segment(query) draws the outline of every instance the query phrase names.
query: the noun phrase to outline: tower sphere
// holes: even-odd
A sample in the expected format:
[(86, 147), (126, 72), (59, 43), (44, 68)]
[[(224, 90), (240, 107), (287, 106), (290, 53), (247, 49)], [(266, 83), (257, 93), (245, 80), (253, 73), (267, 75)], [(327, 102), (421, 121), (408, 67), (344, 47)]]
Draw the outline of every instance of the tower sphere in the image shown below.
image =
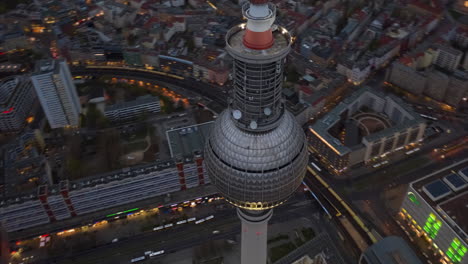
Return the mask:
[(281, 118), (279, 125), (276, 129), (260, 134), (256, 134), (240, 130), (235, 124), (230, 110), (225, 110), (217, 119), (212, 130), (205, 152), (205, 164), (211, 181), (228, 201), (238, 207), (250, 210), (262, 210), (272, 208), (284, 202), (299, 186), (305, 173), (307, 162), (307, 153), (304, 133), (291, 113), (285, 112)]

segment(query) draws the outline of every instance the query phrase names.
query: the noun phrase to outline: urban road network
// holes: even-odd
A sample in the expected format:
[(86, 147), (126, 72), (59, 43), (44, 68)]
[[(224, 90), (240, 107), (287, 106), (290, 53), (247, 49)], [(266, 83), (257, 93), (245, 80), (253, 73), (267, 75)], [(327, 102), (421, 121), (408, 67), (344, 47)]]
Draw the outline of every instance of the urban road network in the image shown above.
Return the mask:
[[(395, 221), (390, 221), (393, 212), (386, 211), (380, 194), (386, 189), (393, 188), (406, 184), (428, 173), (446, 166), (446, 160), (435, 157), (431, 150), (435, 148), (448, 144), (455, 139), (463, 138), (467, 135), (466, 128), (466, 119), (457, 117), (453, 114), (444, 112), (438, 113), (436, 109), (428, 109), (424, 106), (419, 112), (435, 115), (445, 116), (445, 120), (439, 120), (440, 124), (455, 125), (460, 128), (447, 136), (438, 139), (424, 150), (408, 158), (394, 162), (394, 166), (408, 164), (422, 157), (430, 157), (430, 161), (417, 169), (417, 173), (413, 171), (409, 172), (403, 171), (397, 173), (387, 183), (380, 186), (376, 189), (358, 191), (342, 196), (348, 203), (355, 200), (367, 200), (370, 206), (380, 218), (382, 225), (377, 225), (365, 220), (367, 231), (361, 226), (343, 206), (339, 198), (333, 195), (328, 188), (321, 183), (313, 173), (318, 174), (337, 190), (342, 190), (344, 185), (349, 185), (348, 180), (336, 180), (324, 170), (318, 171), (313, 167), (309, 166), (309, 170), (304, 181), (314, 192), (320, 202), (336, 220), (339, 225), (338, 217), (346, 216), (361, 236), (365, 243), (370, 244), (373, 238), (369, 236), (368, 232), (384, 234), (399, 234), (404, 238), (404, 233)], [(227, 104), (227, 92), (228, 88), (196, 81), (191, 78), (177, 78), (132, 68), (101, 67), (89, 67), (73, 68), (72, 73), (76, 76), (87, 76), (98, 77), (106, 75), (117, 78), (132, 79), (144, 81), (168, 83), (179, 87), (186, 91), (200, 95), (218, 104), (218, 109), (224, 108)], [(460, 160), (468, 154), (468, 149), (463, 150), (448, 158), (454, 162)], [(360, 176), (363, 180), (375, 174), (385, 173), (385, 168), (380, 168), (370, 173)], [(309, 158), (310, 162), (318, 161), (312, 154)], [(229, 232), (231, 236), (235, 234), (237, 226)], [(217, 235), (222, 237), (230, 235), (226, 233)], [(342, 234), (344, 234), (353, 240), (345, 230)], [(232, 214), (234, 224), (235, 218)], [(94, 255), (89, 252), (85, 254)], [(278, 213), (282, 214), (280, 209)]]

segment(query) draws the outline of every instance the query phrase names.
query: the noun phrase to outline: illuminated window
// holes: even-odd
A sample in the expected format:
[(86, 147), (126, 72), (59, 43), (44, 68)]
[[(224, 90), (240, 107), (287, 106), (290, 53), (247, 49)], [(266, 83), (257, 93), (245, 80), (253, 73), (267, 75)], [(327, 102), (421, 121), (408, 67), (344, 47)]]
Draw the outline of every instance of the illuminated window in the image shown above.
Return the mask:
[(465, 7), (468, 7), (468, 1), (465, 1), (464, 4)]
[(463, 258), (467, 252), (467, 248), (463, 245), (461, 243), (459, 239), (458, 238), (454, 238), (447, 251), (446, 250), (446, 254), (452, 262), (456, 263), (460, 263)]
[(437, 218), (433, 213), (430, 213), (429, 217), (428, 217), (424, 227), (423, 228), (424, 231), (428, 234), (430, 238), (435, 239), (442, 225), (442, 222), (439, 220)]

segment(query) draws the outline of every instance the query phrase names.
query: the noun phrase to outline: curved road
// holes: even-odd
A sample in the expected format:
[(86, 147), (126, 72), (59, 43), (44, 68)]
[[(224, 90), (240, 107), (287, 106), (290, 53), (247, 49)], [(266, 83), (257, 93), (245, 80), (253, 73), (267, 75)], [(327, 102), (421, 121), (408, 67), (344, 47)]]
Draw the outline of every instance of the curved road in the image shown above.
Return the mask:
[(116, 67), (111, 67), (107, 68), (103, 67), (96, 68), (78, 67), (72, 67), (71, 70), (72, 75), (77, 76), (91, 76), (98, 77), (106, 75), (119, 78), (129, 78), (149, 82), (163, 82), (174, 85), (201, 95), (213, 101), (223, 108), (227, 108), (227, 87), (222, 87), (215, 85), (198, 81), (192, 78), (188, 78), (178, 79), (156, 73), (157, 72), (152, 73), (151, 71), (143, 71), (138, 69), (126, 68), (116, 69)]

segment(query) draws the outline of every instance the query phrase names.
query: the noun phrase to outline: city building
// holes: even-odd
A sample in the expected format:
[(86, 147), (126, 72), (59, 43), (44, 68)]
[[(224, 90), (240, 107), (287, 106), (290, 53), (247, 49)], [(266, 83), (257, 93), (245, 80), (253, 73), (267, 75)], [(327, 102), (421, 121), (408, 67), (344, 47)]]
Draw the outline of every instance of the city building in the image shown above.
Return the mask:
[(463, 104), (464, 98), (468, 98), (468, 72), (464, 71), (457, 70), (450, 76), (450, 80), (447, 89), (446, 95), (443, 101), (448, 104), (455, 107)]
[(65, 60), (41, 60), (36, 63), (35, 72), (32, 74), (31, 79), (37, 95), (51, 128), (71, 127), (75, 127), (79, 126), (81, 107), (74, 82), (68, 66)]
[(310, 59), (316, 63), (320, 65), (326, 66), (330, 65), (333, 59), (335, 54), (334, 50), (332, 46), (332, 37), (318, 33), (314, 30), (313, 36), (308, 36), (302, 39), (301, 43), (300, 48), (301, 55), (305, 57), (306, 59)]
[(468, 51), (466, 52), (465, 53), (465, 57), (463, 61), (462, 68), (466, 71), (468, 71)]
[(353, 166), (362, 163), (366, 163), (395, 151), (402, 150), (407, 144), (416, 143), (422, 139), (426, 125), (423, 119), (400, 99), (391, 95), (384, 95), (373, 91), (368, 87), (361, 89), (346, 99), (310, 127), (308, 133), (309, 145), (331, 171), (337, 174), (348, 169)]
[[(412, 61), (407, 65), (401, 61), (393, 63), (391, 67), (387, 70), (386, 81), (415, 95), (424, 95), (438, 101), (457, 108), (463, 104), (463, 98), (468, 97), (468, 74), (466, 71), (456, 70), (450, 74), (442, 72), (433, 68), (427, 68), (423, 70), (417, 70), (415, 66), (417, 65)], [(406, 60), (404, 57), (402, 60)]]
[(128, 48), (123, 50), (123, 58), (125, 62), (126, 65), (131, 66), (136, 66), (138, 67), (143, 66), (142, 53), (142, 51), (138, 48)]
[(344, 264), (345, 262), (342, 257), (342, 252), (338, 251), (336, 240), (332, 239), (329, 234), (329, 233), (322, 231), (310, 240), (299, 246), (294, 250), (274, 263), (277, 264)]
[(63, 181), (55, 185), (41, 185), (32, 192), (28, 192), (0, 202), (0, 218), (3, 222), (5, 228), (9, 233), (72, 217), (100, 211), (118, 206), (136, 202), (153, 197), (159, 196), (209, 183), (209, 178), (204, 177), (205, 170), (202, 156), (196, 154), (190, 158), (182, 160), (169, 160), (127, 168), (74, 181)]
[(0, 190), (5, 200), (6, 199), (19, 193), (27, 192), (33, 190), (39, 184), (52, 183), (52, 175), (48, 160), (43, 153), (45, 147), (44, 140), (39, 130), (34, 130), (23, 133), (1, 148), (2, 158), (0, 168)]
[(163, 55), (159, 55), (159, 59), (160, 67), (163, 71), (172, 73), (181, 76), (191, 76), (193, 73), (193, 62), (188, 60), (176, 57), (169, 56)]
[(0, 35), (0, 46), (1, 50), (7, 51), (19, 49), (24, 49), (31, 48), (32, 45), (31, 45), (26, 36), (21, 30), (17, 30), (15, 31), (11, 31)]
[(234, 27), (226, 34), (226, 49), (233, 59), (233, 98), (227, 109), (222, 112), (215, 121), (209, 138), (205, 146), (205, 156), (207, 172), (211, 180), (226, 200), (238, 208), (237, 213), (242, 222), (241, 243), (241, 264), (267, 263), (267, 245), (268, 221), (272, 218), (273, 208), (285, 202), (298, 188), (306, 172), (307, 160), (307, 148), (304, 133), (292, 114), (284, 108), (281, 96), (282, 92), (283, 72), (285, 59), (291, 49), (292, 37), (286, 28), (279, 26), (272, 27), (276, 14), (276, 6), (266, 0), (252, 0), (241, 9), (247, 22)]
[(405, 240), (400, 237), (390, 236), (383, 239), (372, 245), (367, 249), (363, 253), (360, 258), (359, 264), (423, 264)]
[(104, 1), (100, 3), (101, 7), (104, 12), (104, 19), (112, 24), (115, 28), (122, 28), (128, 25), (133, 22), (137, 14), (137, 9), (131, 7), (124, 4), (113, 1)]
[(435, 172), (411, 183), (401, 206), (399, 215), (404, 219), (404, 223), (408, 226), (415, 232), (417, 236), (425, 238), (431, 245), (432, 249), (440, 256), (441, 263), (451, 263), (464, 264), (468, 263), (468, 216), (466, 213), (466, 204), (468, 197), (468, 166), (459, 170), (445, 170), (445, 172)]
[(124, 121), (136, 118), (144, 114), (152, 114), (160, 112), (161, 109), (160, 104), (159, 97), (149, 95), (145, 95), (136, 98), (135, 100), (118, 103), (111, 105), (105, 107), (104, 114), (109, 120), (113, 122), (120, 121)]
[(424, 94), (438, 101), (442, 101), (445, 97), (446, 91), (448, 87), (449, 83), (449, 76), (439, 71), (432, 71), (427, 74), (427, 79), (426, 88), (424, 92)]
[(415, 95), (421, 95), (426, 87), (427, 80), (427, 76), (421, 72), (417, 71), (412, 67), (399, 62), (395, 62), (387, 71), (386, 80), (391, 83), (397, 86), (406, 90)]
[(173, 128), (166, 131), (166, 137), (168, 142), (171, 158), (179, 157), (183, 157), (192, 156), (194, 151), (202, 151), (212, 127), (213, 121), (204, 123), (188, 126)]
[(370, 75), (372, 66), (368, 61), (364, 60), (357, 61), (347, 60), (341, 60), (337, 65), (337, 71), (343, 75), (347, 77), (348, 81), (354, 84), (354, 85), (358, 85), (365, 81), (369, 75)]
[(204, 60), (202, 58), (193, 63), (193, 77), (201, 80), (207, 82), (216, 83), (222, 85), (228, 81), (229, 74), (230, 70), (229, 68), (225, 66), (223, 62), (218, 62), (218, 60), (212, 61), (212, 62)]
[(8, 77), (0, 80), (0, 132), (17, 132), (25, 125), (33, 107), (36, 97), (31, 81), (27, 77), (18, 76)]
[(467, 48), (468, 46), (468, 29), (460, 27), (458, 27), (454, 35), (453, 39), (456, 44), (460, 47), (463, 48)]
[(459, 65), (461, 61), (462, 55), (463, 57), (463, 52), (461, 51), (446, 45), (439, 45), (438, 47), (436, 56), (434, 60), (434, 64), (439, 66), (445, 69), (450, 71), (454, 71)]

